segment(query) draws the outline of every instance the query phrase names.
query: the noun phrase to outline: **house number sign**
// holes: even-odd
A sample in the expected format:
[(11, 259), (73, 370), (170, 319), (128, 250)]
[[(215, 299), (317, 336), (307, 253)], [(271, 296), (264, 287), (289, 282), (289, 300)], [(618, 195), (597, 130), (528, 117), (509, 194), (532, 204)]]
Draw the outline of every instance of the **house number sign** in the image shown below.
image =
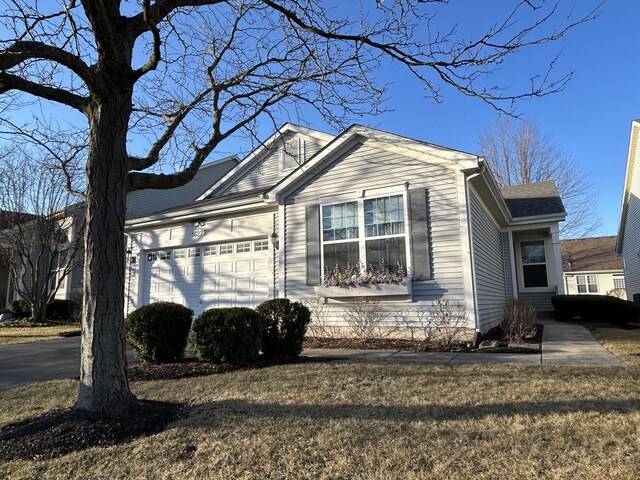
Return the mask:
[(198, 228), (194, 228), (192, 234), (192, 238), (198, 238), (202, 237), (206, 234), (206, 230)]

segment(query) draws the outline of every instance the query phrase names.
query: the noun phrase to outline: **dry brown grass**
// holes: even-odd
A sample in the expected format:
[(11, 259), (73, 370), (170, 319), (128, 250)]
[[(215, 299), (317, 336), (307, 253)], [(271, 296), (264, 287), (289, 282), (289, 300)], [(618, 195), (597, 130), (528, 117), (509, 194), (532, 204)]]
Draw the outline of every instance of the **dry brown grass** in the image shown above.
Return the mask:
[(640, 366), (640, 324), (633, 324), (638, 328), (632, 329), (608, 328), (591, 328), (590, 330), (595, 337), (608, 349), (629, 366)]
[(63, 332), (77, 331), (81, 328), (76, 324), (70, 324), (68, 325), (60, 325), (29, 327), (0, 327), (0, 345), (5, 345), (23, 343), (28, 343), (59, 338), (59, 334)]
[[(428, 365), (392, 363), (331, 363), (292, 365), (174, 381), (133, 383), (134, 392), (141, 398), (191, 403), (191, 415), (159, 434), (116, 447), (96, 448), (41, 462), (10, 462), (0, 467), (0, 478), (73, 478), (358, 479), (420, 478), (545, 479), (635, 479), (640, 468), (640, 368), (600, 368)], [(73, 381), (59, 381), (19, 388), (0, 394), (0, 425), (71, 405), (78, 385)]]

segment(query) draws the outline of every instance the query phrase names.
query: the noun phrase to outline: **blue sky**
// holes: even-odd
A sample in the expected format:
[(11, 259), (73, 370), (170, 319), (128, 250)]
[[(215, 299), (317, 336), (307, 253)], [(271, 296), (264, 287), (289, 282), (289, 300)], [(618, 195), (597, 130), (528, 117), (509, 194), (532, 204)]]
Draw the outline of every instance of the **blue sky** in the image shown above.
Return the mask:
[[(534, 70), (562, 50), (557, 67), (559, 73), (572, 69), (576, 72), (565, 90), (547, 97), (521, 101), (517, 106), (517, 112), (535, 119), (543, 131), (551, 134), (555, 142), (570, 154), (588, 172), (598, 194), (599, 214), (602, 218), (602, 226), (596, 234), (616, 235), (631, 121), (640, 117), (640, 64), (637, 53), (637, 25), (640, 18), (640, 1), (609, 0), (602, 8), (600, 18), (572, 30), (566, 38), (549, 47), (527, 49), (517, 54), (496, 76), (503, 85), (515, 85), (529, 75), (521, 75), (524, 70)], [(352, 123), (361, 123), (406, 136), (474, 153), (479, 151), (477, 143), (478, 134), (496, 122), (496, 110), (478, 100), (466, 97), (446, 87), (442, 89), (442, 103), (425, 99), (420, 84), (406, 72), (396, 66), (386, 66), (378, 73), (381, 80), (392, 83), (387, 95), (389, 100), (387, 106), (394, 110), (375, 117), (354, 118)], [(456, 0), (443, 7), (441, 19), (446, 24), (457, 24), (460, 32), (482, 31), (495, 21), (497, 12), (512, 4), (503, 0)], [(246, 150), (247, 146), (232, 140), (212, 155), (211, 159)], [(334, 126), (326, 124), (311, 114), (305, 118), (312, 120), (310, 126), (331, 133), (338, 133)], [(80, 117), (58, 106), (45, 115), (68, 119)], [(297, 121), (295, 117), (283, 117), (278, 122)], [(348, 12), (354, 4), (339, 3)], [(582, 7), (597, 0), (576, 2)], [(271, 132), (266, 130), (259, 135), (265, 138)]]
[[(610, 0), (603, 6), (601, 17), (574, 30), (557, 46), (563, 50), (558, 69), (570, 68), (575, 71), (573, 78), (564, 91), (550, 96), (521, 102), (517, 107), (518, 112), (530, 116), (589, 173), (598, 195), (602, 225), (596, 235), (615, 235), (617, 231), (631, 121), (640, 117), (640, 59), (637, 52), (638, 26), (640, 19), (640, 1)], [(416, 100), (420, 95), (419, 87), (414, 83), (400, 77), (390, 92), (394, 112), (385, 114), (369, 122), (385, 130), (466, 151), (478, 152), (477, 135), (495, 122), (496, 114), (491, 107), (449, 91), (440, 104)], [(518, 62), (539, 62), (542, 56), (548, 58), (548, 51), (532, 49), (521, 54)], [(508, 75), (516, 75), (512, 70)]]

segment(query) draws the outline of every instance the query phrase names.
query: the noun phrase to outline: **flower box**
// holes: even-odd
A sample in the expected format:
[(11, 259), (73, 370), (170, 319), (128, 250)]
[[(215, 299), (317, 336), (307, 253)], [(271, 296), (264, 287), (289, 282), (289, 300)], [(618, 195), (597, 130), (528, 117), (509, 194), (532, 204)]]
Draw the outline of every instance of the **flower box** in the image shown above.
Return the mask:
[(350, 297), (395, 296), (407, 296), (411, 294), (409, 284), (365, 284), (367, 285), (345, 287), (335, 286), (315, 286), (314, 289), (316, 294), (320, 297), (327, 298)]

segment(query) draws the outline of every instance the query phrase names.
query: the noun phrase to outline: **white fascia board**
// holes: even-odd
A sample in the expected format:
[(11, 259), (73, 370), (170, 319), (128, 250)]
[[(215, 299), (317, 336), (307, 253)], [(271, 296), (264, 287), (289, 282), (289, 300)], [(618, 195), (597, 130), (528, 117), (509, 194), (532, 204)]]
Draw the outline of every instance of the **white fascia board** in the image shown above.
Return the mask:
[(523, 217), (518, 217), (511, 222), (511, 226), (515, 227), (522, 226), (529, 224), (549, 223), (551, 222), (555, 223), (563, 221), (566, 219), (566, 214), (549, 214), (547, 215), (542, 215)]
[(446, 160), (455, 165), (461, 170), (477, 168), (478, 164), (478, 156), (434, 145), (428, 144), (415, 140), (359, 125), (352, 125), (337, 137), (309, 161), (265, 193), (263, 198), (268, 202), (278, 202), (283, 193), (298, 182), (308, 171), (333, 160), (357, 141), (370, 140), (384, 144), (385, 148), (389, 148), (414, 157), (416, 152), (423, 155), (428, 155), (430, 159), (438, 158)]
[(204, 215), (211, 216), (217, 216), (232, 213), (263, 209), (269, 207), (260, 198), (252, 199), (248, 202), (229, 205), (218, 208), (210, 206), (193, 207), (180, 210), (176, 210), (161, 214), (138, 218), (128, 220), (125, 224), (125, 231), (132, 231), (140, 228), (160, 225), (161, 224), (180, 222), (201, 217)]
[(615, 275), (618, 274), (623, 275), (624, 273), (622, 269), (615, 269), (611, 270), (578, 270), (564, 271), (564, 276), (572, 276), (588, 274), (611, 274)]
[(195, 200), (200, 201), (205, 199), (212, 193), (217, 190), (228, 181), (236, 176), (240, 172), (246, 169), (258, 158), (270, 148), (283, 136), (289, 132), (298, 133), (309, 136), (318, 138), (329, 143), (334, 138), (333, 136), (322, 132), (290, 123), (286, 123), (268, 138), (257, 148), (249, 154), (232, 169), (228, 172)]
[(615, 250), (617, 255), (621, 255), (624, 238), (624, 233), (626, 222), (629, 193), (633, 172), (635, 168), (635, 161), (637, 154), (638, 143), (640, 142), (640, 120), (633, 120), (632, 124), (630, 136), (627, 162), (625, 171), (624, 188), (620, 213), (618, 233), (616, 241), (616, 246)]

